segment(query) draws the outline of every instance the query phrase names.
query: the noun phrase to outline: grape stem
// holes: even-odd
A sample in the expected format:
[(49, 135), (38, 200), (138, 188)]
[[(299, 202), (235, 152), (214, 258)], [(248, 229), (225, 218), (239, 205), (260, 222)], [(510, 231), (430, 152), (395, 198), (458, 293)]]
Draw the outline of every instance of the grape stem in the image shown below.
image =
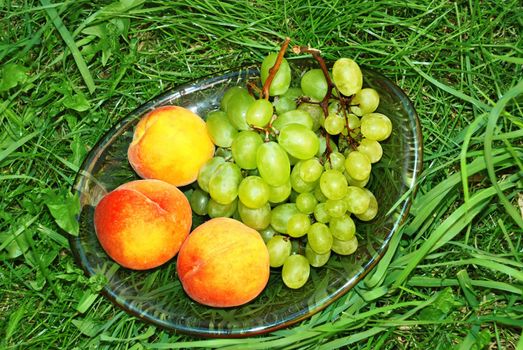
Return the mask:
[(294, 46), (292, 50), (297, 54), (306, 53), (311, 55), (318, 63), (326, 79), (327, 83), (327, 92), (323, 99), (319, 103), (326, 118), (328, 115), (328, 107), (329, 101), (332, 96), (332, 91), (335, 87), (335, 86), (331, 79), (329, 74), (328, 69), (324, 60), (321, 56), (321, 51), (317, 49), (311, 48), (307, 46)]
[[(324, 60), (321, 56), (321, 51), (307, 46), (294, 46), (292, 50), (297, 54), (306, 53), (311, 55), (318, 63), (322, 71), (327, 83), (327, 92), (322, 100), (318, 103), (322, 109), (325, 117), (329, 115), (328, 111), (329, 101), (332, 97), (332, 92), (336, 87), (331, 78), (328, 69)], [(351, 128), (349, 129), (347, 111), (349, 110), (352, 97), (345, 96), (338, 91), (338, 99), (345, 118), (347, 130), (348, 130), (347, 137), (348, 142), (354, 150), (358, 145), (357, 141), (350, 135)], [(330, 154), (332, 150), (330, 146), (330, 134), (325, 132), (326, 144), (325, 156), (330, 162)]]
[(347, 112), (350, 108), (350, 103), (352, 99), (352, 97), (348, 97), (344, 95), (340, 94), (339, 98), (339, 102), (342, 110), (346, 125), (347, 133), (346, 138), (349, 144), (353, 150), (356, 150), (359, 144), (358, 143), (350, 134), (350, 133), (354, 130), (350, 128), (349, 123)]
[(281, 47), (274, 65), (270, 68), (268, 76), (263, 86), (262, 93), (262, 98), (269, 100), (270, 95), (269, 90), (272, 82), (275, 76), (278, 71), (286, 51), (288, 46), (290, 42), (290, 38), (286, 37), (284, 42)]
[[(311, 55), (318, 63), (326, 79), (327, 83), (327, 92), (324, 97), (319, 103), (325, 117), (329, 116), (328, 109), (329, 101), (332, 96), (332, 92), (335, 86), (330, 77), (328, 69), (324, 60), (321, 56), (321, 51), (317, 49), (311, 48), (307, 46), (294, 46), (292, 50), (297, 54), (306, 53)], [(330, 146), (330, 134), (325, 132), (326, 144), (326, 149), (324, 154), (329, 161), (330, 159), (330, 153), (332, 153), (332, 150)]]
[(256, 94), (256, 95), (261, 96), (262, 92), (262, 91), (254, 82), (250, 81), (247, 84), (247, 88), (250, 94), (253, 96)]
[(272, 126), (273, 122), (277, 119), (277, 115), (273, 114), (270, 121), (267, 125), (266, 127), (260, 127), (253, 125), (249, 125), (251, 129), (255, 130), (265, 135), (264, 140), (264, 142), (268, 142), (271, 140), (270, 137), (271, 135), (276, 138), (279, 134), (279, 131)]

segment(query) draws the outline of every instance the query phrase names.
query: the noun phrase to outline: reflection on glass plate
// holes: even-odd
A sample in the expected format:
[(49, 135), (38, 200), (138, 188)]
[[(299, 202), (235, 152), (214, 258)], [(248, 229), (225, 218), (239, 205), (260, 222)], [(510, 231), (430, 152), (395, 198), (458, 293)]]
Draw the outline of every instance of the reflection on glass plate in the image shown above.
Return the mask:
[[(199, 80), (172, 90), (150, 101), (131, 113), (111, 129), (90, 152), (77, 176), (74, 189), (78, 192), (81, 202), (80, 235), (70, 239), (71, 248), (78, 262), (89, 276), (102, 275), (108, 279), (103, 291), (104, 295), (126, 311), (154, 324), (172, 330), (202, 336), (234, 337), (260, 334), (288, 326), (308, 317), (324, 308), (349, 290), (371, 270), (384, 253), (391, 237), (407, 214), (422, 160), (422, 141), (418, 117), (409, 99), (394, 83), (376, 72), (364, 70), (364, 85), (376, 89), (382, 97), (378, 111), (387, 115), (393, 122), (393, 133), (387, 141), (383, 142), (384, 156), (380, 162), (374, 165), (372, 178), (368, 186), (376, 196), (380, 205), (378, 216), (369, 223), (357, 223), (359, 246), (355, 254), (348, 256), (333, 255), (325, 267), (311, 269), (311, 277), (305, 286), (297, 290), (291, 290), (283, 285), (279, 271), (273, 271), (268, 285), (261, 295), (250, 303), (239, 307), (223, 309), (212, 308), (197, 304), (186, 296), (176, 275), (175, 259), (159, 268), (148, 271), (133, 271), (120, 267), (107, 256), (97, 241), (93, 224), (94, 208), (103, 195), (125, 182), (138, 178), (127, 161), (126, 152), (132, 137), (134, 127), (142, 115), (159, 106), (170, 104), (183, 106), (203, 117), (218, 106), (221, 97), (227, 88), (237, 85), (245, 86), (248, 81), (259, 83), (259, 70), (253, 67), (246, 67), (236, 71), (228, 72), (218, 76)], [(314, 64), (311, 60), (289, 60), (294, 73), (298, 74)], [(201, 223), (205, 218), (194, 217), (194, 225)]]

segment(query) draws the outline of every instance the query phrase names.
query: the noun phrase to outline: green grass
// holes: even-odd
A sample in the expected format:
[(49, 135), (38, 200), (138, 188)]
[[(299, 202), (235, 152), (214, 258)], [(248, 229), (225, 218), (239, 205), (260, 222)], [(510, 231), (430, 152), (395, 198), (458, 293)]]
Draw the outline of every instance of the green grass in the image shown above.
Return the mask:
[[(523, 222), (523, 67), (523, 8), (520, 1), (379, 1), (375, 2), (317, 1), (219, 1), (215, 0), (169, 1), (20, 1), (0, 0), (0, 349), (166, 349), (194, 347), (244, 349), (286, 348), (423, 349), (523, 349), (522, 331), (523, 325)], [(408, 221), (393, 239), (385, 258), (357, 287), (322, 312), (292, 327), (253, 339), (198, 339), (153, 327), (121, 311), (97, 294), (101, 282), (86, 278), (73, 261), (68, 244), (58, 225), (74, 228), (74, 223), (66, 219), (57, 223), (51, 214), (53, 208), (63, 214), (75, 200), (67, 193), (84, 156), (111, 125), (144, 102), (173, 86), (249, 62), (260, 61), (268, 52), (275, 51), (286, 35), (292, 38), (292, 44), (316, 47), (328, 58), (347, 56), (384, 73), (408, 93), (420, 116), (424, 139), (424, 168)]]

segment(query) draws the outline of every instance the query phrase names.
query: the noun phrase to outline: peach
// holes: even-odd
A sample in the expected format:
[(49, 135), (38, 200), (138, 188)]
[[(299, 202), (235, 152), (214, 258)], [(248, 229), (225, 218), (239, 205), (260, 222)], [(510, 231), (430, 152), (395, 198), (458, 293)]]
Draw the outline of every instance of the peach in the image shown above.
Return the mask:
[(96, 233), (101, 246), (109, 256), (119, 264), (129, 269), (142, 270), (154, 268), (163, 264), (173, 258), (178, 252), (183, 242), (190, 232), (192, 221), (192, 214), (189, 202), (183, 193), (175, 186), (160, 180), (149, 179), (132, 181), (122, 185), (105, 195), (96, 206), (94, 213), (94, 224)]
[(181, 186), (191, 183), (196, 180), (199, 170), (214, 155), (214, 146), (208, 134), (206, 124), (199, 116), (187, 109), (177, 106), (163, 106), (152, 111), (143, 117), (138, 123), (134, 131), (133, 139), (128, 149), (128, 159), (132, 167), (140, 177), (147, 179), (159, 179), (170, 183), (176, 186)]
[(205, 305), (215, 307), (231, 307), (244, 304), (252, 300), (260, 294), (268, 282), (270, 271), (268, 252), (263, 240), (257, 231), (234, 219), (221, 217), (212, 219), (197, 227), (188, 237), (180, 249), (177, 259), (177, 272), (185, 292), (194, 300)]

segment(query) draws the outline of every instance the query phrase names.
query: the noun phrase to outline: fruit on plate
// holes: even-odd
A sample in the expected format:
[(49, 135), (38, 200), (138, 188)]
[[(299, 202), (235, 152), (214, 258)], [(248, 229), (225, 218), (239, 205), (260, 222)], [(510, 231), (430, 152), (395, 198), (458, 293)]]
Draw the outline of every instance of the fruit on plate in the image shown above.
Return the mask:
[(128, 159), (132, 167), (140, 177), (147, 179), (159, 179), (180, 187), (196, 180), (199, 170), (207, 161), (213, 157), (215, 147), (208, 134), (206, 124), (199, 116), (187, 109), (177, 106), (164, 106), (151, 111), (140, 120), (135, 129), (133, 139), (128, 149)]
[[(394, 131), (391, 119), (380, 111), (380, 97), (378, 91), (364, 85), (363, 73), (358, 64), (350, 58), (338, 58), (330, 68), (317, 50), (303, 46), (292, 47), (296, 54), (310, 53), (319, 66), (292, 73), (284, 56), (289, 41), (285, 40), (278, 54), (270, 53), (263, 61), (260, 72), (262, 87), (256, 88), (250, 81), (248, 87), (232, 86), (225, 91), (218, 108), (207, 113), (208, 132), (217, 147), (215, 156), (202, 166), (191, 202), (195, 213), (212, 217), (225, 216), (237, 219), (247, 226), (260, 232), (273, 231), (270, 237), (265, 236), (271, 267), (280, 268), (283, 281), (287, 287), (294, 289), (303, 287), (311, 275), (311, 267), (320, 268), (332, 257), (354, 254), (358, 246), (359, 226), (362, 221), (372, 221), (378, 214), (378, 200), (366, 185), (372, 182), (372, 170), (384, 155), (383, 146)], [(246, 111), (240, 128), (232, 117), (231, 110)]]
[(161, 180), (147, 179), (131, 181), (122, 185), (105, 195), (95, 208), (94, 217), (94, 225), (99, 242), (107, 254), (119, 264), (130, 269), (143, 270), (154, 268), (166, 263), (176, 255), (190, 231), (192, 222), (192, 214), (190, 204), (182, 192), (175, 186)]
[(258, 232), (237, 220), (229, 218), (214, 218), (197, 227), (187, 238), (180, 249), (177, 259), (177, 269), (179, 278), (186, 293), (194, 300), (202, 304), (214, 307), (231, 307), (241, 305), (250, 301), (260, 294), (268, 282), (270, 271), (268, 251), (263, 240)]

